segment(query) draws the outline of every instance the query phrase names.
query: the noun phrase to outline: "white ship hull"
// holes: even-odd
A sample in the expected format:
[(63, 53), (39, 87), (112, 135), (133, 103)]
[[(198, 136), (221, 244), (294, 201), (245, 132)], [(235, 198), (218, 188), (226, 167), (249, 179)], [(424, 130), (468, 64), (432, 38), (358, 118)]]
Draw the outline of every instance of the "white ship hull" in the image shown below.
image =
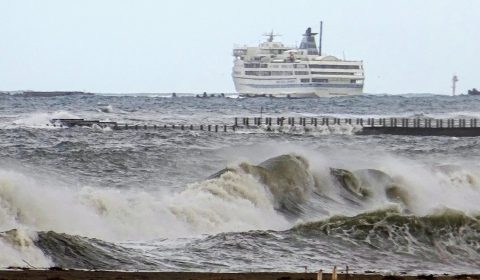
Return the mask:
[(359, 95), (363, 93), (363, 84), (332, 84), (310, 83), (301, 83), (294, 79), (264, 80), (252, 79), (237, 77), (233, 77), (236, 90), (240, 95), (247, 96), (259, 96), (290, 97), (319, 97), (346, 96)]

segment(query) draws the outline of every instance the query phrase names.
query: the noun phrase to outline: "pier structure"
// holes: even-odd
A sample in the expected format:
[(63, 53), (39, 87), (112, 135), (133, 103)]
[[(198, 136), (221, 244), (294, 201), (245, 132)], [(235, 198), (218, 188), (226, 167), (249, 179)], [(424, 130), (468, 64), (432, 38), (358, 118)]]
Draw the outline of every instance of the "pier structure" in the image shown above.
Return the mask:
[(115, 122), (104, 122), (97, 120), (73, 119), (53, 119), (49, 125), (57, 127), (68, 127), (81, 126), (107, 128), (114, 130), (128, 130), (151, 129), (155, 130), (166, 129), (192, 130), (214, 132), (227, 132), (250, 129), (262, 129), (265, 131), (274, 131), (279, 128), (298, 127), (302, 127), (306, 129), (315, 129), (315, 127), (327, 127), (350, 126), (355, 128), (354, 134), (361, 135), (376, 135), (380, 134), (401, 135), (428, 136), (444, 136), (469, 137), (480, 136), (480, 123), (478, 119), (444, 119), (422, 118), (342, 118), (320, 117), (236, 117), (231, 120), (220, 124), (200, 124), (196, 123), (186, 124), (123, 124)]

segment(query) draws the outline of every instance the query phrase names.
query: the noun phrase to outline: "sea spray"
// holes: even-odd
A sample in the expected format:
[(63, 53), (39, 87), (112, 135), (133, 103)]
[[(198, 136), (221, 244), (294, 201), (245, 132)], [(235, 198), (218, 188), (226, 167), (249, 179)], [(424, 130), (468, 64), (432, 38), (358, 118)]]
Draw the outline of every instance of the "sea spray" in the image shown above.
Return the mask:
[(51, 179), (47, 181), (31, 178), (14, 171), (0, 170), (0, 229), (5, 230), (13, 228), (26, 227), (36, 231), (52, 231), (100, 238), (112, 241), (135, 239), (150, 239), (162, 237), (175, 237), (227, 231), (241, 231), (253, 229), (286, 229), (289, 225), (280, 214), (275, 211), (272, 197), (268, 190), (250, 175), (229, 173), (224, 174), (218, 178), (190, 185), (183, 191), (169, 195), (124, 189), (106, 188), (98, 188), (86, 186), (75, 188), (55, 185), (59, 183)]
[(48, 112), (49, 113), (43, 112), (36, 112), (24, 114), (17, 116), (11, 123), (6, 125), (7, 128), (23, 127), (34, 128), (44, 128), (42, 129), (50, 128), (54, 128), (51, 121), (54, 119), (60, 119), (65, 118), (63, 119), (79, 118), (79, 116), (73, 113), (66, 111), (60, 110), (62, 111)]
[(77, 234), (92, 232), (102, 237), (106, 235), (106, 229), (100, 219), (86, 207), (79, 202), (74, 189), (70, 189), (65, 187), (54, 186), (54, 180), (47, 182), (42, 182), (38, 181), (32, 177), (28, 177), (16, 171), (4, 170), (0, 170), (0, 229), (5, 230), (16, 228), (25, 227), (35, 231), (42, 230), (52, 230)]
[[(221, 236), (239, 234), (248, 239), (250, 229), (261, 235), (268, 231), (273, 239), (265, 243), (265, 250), (278, 243), (283, 244), (285, 251), (292, 250), (284, 240), (292, 240), (292, 246), (300, 246), (293, 241), (298, 234), (307, 246), (329, 242), (339, 250), (350, 250), (342, 244), (355, 244), (360, 252), (379, 251), (381, 255), (393, 247), (396, 254), (403, 254), (412, 259), (433, 255), (435, 261), (468, 264), (475, 264), (478, 257), (479, 240), (477, 199), (479, 195), (476, 169), (459, 167), (439, 167), (398, 157), (380, 155), (375, 159), (349, 161), (341, 154), (311, 152), (307, 155), (284, 154), (256, 163), (243, 162), (235, 164), (207, 179), (190, 184), (178, 192), (162, 192), (106, 187), (62, 185), (53, 178), (43, 179), (11, 170), (2, 169), (0, 173), (0, 227), (5, 233), (11, 229), (27, 229), (39, 235), (28, 242), (18, 242), (3, 238), (1, 246), (19, 253), (15, 260), (22, 260), (22, 247), (28, 247), (31, 262), (48, 266), (51, 258), (57, 264), (86, 268), (97, 262), (103, 267), (148, 267), (148, 260), (133, 262), (118, 242), (148, 242), (153, 239), (188, 237), (199, 242), (205, 242), (204, 235)], [(77, 257), (63, 260), (57, 249), (62, 242), (69, 242)], [(99, 261), (85, 253), (95, 248), (100, 247), (98, 255), (105, 255)], [(158, 260), (164, 253), (148, 252), (155, 260), (152, 265), (159, 265)], [(120, 262), (107, 256), (109, 251), (126, 260)], [(260, 247), (248, 247), (262, 254), (268, 254)], [(180, 248), (190, 253), (192, 242)], [(17, 261), (5, 260), (9, 264), (18, 264)], [(355, 158), (355, 153), (351, 153), (349, 158)], [(312, 257), (309, 261), (319, 260)], [(290, 230), (296, 224), (301, 224)]]
[(37, 238), (37, 234), (31, 231), (22, 229), (11, 229), (11, 230), (0, 232), (0, 267), (7, 267), (11, 266), (15, 267), (46, 268), (54, 265), (50, 258), (43, 253), (41, 249), (35, 246), (34, 242)]
[(228, 231), (244, 231), (254, 229), (284, 229), (288, 228), (288, 224), (284, 218), (274, 210), (274, 202), (271, 194), (268, 189), (261, 184), (249, 174), (227, 171), (216, 178), (210, 179), (204, 182), (191, 185), (184, 191), (174, 195), (169, 201), (169, 209), (178, 217), (187, 222), (188, 225), (196, 231), (211, 233), (216, 233)]

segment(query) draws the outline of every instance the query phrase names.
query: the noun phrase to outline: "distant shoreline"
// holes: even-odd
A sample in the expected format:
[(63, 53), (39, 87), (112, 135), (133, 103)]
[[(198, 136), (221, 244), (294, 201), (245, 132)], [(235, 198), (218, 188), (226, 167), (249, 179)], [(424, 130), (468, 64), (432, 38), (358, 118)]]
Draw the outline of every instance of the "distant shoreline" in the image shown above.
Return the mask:
[[(73, 91), (62, 91), (58, 90), (52, 91), (16, 90), (7, 91), (3, 90), (0, 90), (0, 96), (38, 97), (50, 97), (73, 96), (133, 96), (156, 97), (248, 97), (246, 96), (242, 96), (235, 92), (206, 92), (204, 91), (200, 92), (196, 91), (188, 92), (174, 92), (176, 91), (168, 92), (95, 92)], [(428, 93), (421, 92), (417, 93), (403, 93), (399, 94), (381, 93), (365, 93), (357, 96), (374, 96), (383, 97), (387, 96), (392, 97), (398, 96), (405, 97), (428, 97), (437, 96), (448, 97), (469, 96), (476, 96), (471, 94), (458, 94), (455, 96), (451, 96), (450, 94), (434, 93)], [(251, 98), (263, 97), (278, 98), (282, 99), (287, 97), (270, 96), (266, 95), (248, 96)], [(290, 98), (294, 100), (298, 98)], [(339, 97), (346, 97), (344, 96), (336, 96)]]
[[(91, 279), (102, 280), (139, 279), (148, 280), (152, 279), (161, 280), (208, 280), (212, 279), (237, 280), (277, 280), (281, 279), (296, 280), (317, 280), (317, 273), (268, 272), (221, 273), (201, 272), (133, 272), (111, 271), (99, 271), (67, 270), (6, 270), (0, 271), (0, 279), (8, 280), (13, 279), (38, 280), (42, 279), (73, 280), (82, 280)], [(480, 275), (476, 274), (464, 275), (410, 275), (406, 276), (373, 274), (339, 274), (336, 279), (341, 280), (416, 280), (420, 279), (429, 280), (480, 280)], [(324, 273), (322, 279), (325, 280), (331, 280), (331, 274)]]
[(10, 95), (14, 96), (33, 97), (48, 97), (67, 96), (92, 96), (96, 94), (92, 93), (79, 91), (12, 91), (14, 92), (2, 91), (4, 92), (0, 92), (0, 95)]

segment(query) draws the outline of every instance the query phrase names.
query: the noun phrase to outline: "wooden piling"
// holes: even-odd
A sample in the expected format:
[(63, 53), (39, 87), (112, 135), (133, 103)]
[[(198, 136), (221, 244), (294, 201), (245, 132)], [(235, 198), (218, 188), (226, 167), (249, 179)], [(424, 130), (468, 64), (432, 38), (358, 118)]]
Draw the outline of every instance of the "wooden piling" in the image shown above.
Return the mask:
[(323, 271), (324, 270), (320, 269), (317, 274), (317, 280), (323, 280)]

